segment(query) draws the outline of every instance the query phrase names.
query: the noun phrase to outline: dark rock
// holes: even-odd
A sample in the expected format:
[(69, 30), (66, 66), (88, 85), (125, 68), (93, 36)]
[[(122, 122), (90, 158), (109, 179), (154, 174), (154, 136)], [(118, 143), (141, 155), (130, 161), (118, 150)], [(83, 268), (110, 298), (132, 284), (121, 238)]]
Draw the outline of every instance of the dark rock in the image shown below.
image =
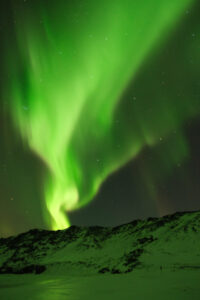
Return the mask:
[(99, 273), (106, 273), (110, 272), (109, 268), (105, 267), (101, 269), (100, 268)]

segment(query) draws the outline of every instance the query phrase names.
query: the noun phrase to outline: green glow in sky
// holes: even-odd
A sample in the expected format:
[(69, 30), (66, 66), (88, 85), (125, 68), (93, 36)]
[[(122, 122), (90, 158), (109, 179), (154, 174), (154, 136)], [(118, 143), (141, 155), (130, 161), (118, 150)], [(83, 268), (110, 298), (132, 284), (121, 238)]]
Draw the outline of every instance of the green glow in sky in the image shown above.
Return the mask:
[[(175, 112), (173, 104), (163, 105), (158, 101), (158, 109), (160, 129), (155, 133), (153, 121), (148, 125), (148, 119), (138, 106), (130, 111), (135, 117), (135, 128), (130, 128), (126, 122), (126, 115), (119, 108), (119, 104), (130, 81), (134, 82), (134, 78), (147, 59), (165, 41), (180, 19), (184, 11), (192, 2), (191, 0), (151, 0), (135, 1), (131, 0), (99, 1), (76, 1), (70, 6), (65, 0), (48, 2), (42, 1), (35, 4), (23, 3), (16, 5), (14, 9), (16, 21), (15, 28), (18, 53), (13, 53), (12, 47), (8, 47), (6, 53), (7, 57), (6, 68), (11, 74), (6, 93), (10, 99), (12, 116), (16, 127), (19, 131), (26, 145), (40, 156), (48, 167), (49, 171), (44, 188), (44, 195), (46, 206), (44, 213), (47, 222), (52, 229), (62, 229), (68, 227), (70, 223), (66, 216), (66, 212), (77, 209), (91, 201), (106, 177), (136, 155), (146, 145), (154, 146), (159, 141), (160, 135), (165, 136), (174, 128), (178, 129), (184, 120), (193, 113), (181, 106), (179, 113)], [(177, 161), (176, 157), (187, 156), (187, 148), (180, 132), (179, 145), (176, 155), (170, 160), (172, 164)], [(124, 121), (118, 130), (114, 124), (121, 117)], [(137, 135), (132, 133), (137, 127)], [(120, 149), (116, 150), (116, 145), (120, 145)], [(157, 113), (155, 117), (158, 123)]]

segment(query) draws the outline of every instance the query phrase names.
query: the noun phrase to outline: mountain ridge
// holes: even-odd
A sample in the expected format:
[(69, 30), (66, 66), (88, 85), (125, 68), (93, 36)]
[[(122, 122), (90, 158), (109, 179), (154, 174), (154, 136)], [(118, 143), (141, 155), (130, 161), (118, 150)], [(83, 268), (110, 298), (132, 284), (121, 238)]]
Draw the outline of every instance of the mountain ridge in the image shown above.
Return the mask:
[(113, 227), (92, 226), (88, 227), (74, 225), (64, 230), (53, 231), (38, 229), (31, 229), (30, 231), (6, 238), (0, 238), (0, 274), (11, 273), (15, 274), (34, 273), (38, 274), (43, 273), (67, 273), (76, 275), (85, 274), (110, 273), (115, 274), (127, 273), (139, 268), (169, 268), (175, 270), (179, 268), (187, 268), (200, 269), (200, 211), (190, 211), (188, 212), (178, 212), (158, 218), (150, 218), (143, 220), (134, 220), (131, 222)]

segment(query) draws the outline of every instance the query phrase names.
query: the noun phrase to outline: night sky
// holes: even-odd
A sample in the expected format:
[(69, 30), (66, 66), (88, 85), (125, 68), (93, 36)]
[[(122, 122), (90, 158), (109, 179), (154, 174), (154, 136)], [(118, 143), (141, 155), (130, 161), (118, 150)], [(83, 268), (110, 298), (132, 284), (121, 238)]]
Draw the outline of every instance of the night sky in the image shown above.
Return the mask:
[(200, 58), (200, 4), (198, 0), (176, 0), (172, 1), (152, 0), (135, 1), (129, 0), (104, 1), (80, 0), (72, 1), (22, 0), (17, 1), (1, 1), (0, 10), (0, 146), (0, 236), (7, 236), (35, 228), (62, 229), (71, 225), (117, 225), (141, 218), (153, 216), (160, 216), (178, 211), (199, 210), (200, 188), (200, 141), (200, 84), (199, 80)]

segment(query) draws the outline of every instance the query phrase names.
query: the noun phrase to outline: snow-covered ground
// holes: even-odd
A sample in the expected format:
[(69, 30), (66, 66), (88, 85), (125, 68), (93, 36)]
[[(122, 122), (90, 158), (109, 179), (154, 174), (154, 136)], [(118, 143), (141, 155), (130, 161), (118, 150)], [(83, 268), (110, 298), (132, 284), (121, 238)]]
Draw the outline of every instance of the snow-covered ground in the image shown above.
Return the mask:
[(147, 299), (158, 300), (200, 300), (200, 272), (196, 270), (183, 269), (175, 271), (171, 271), (163, 269), (155, 271), (139, 270), (126, 274), (106, 274), (77, 277), (78, 276), (64, 276), (48, 275), (44, 273), (40, 275), (29, 274), (25, 275), (0, 275), (0, 299), (3, 300), (53, 300), (132, 300), (143, 300)]
[(40, 273), (72, 275), (88, 275), (100, 273), (109, 273), (114, 274), (131, 272), (136, 269), (147, 269), (156, 270), (162, 268), (173, 270), (193, 268), (196, 269), (200, 268), (200, 212), (178, 213), (160, 218), (134, 221), (130, 223), (113, 228), (95, 227), (79, 227), (73, 226), (66, 230), (58, 231), (32, 230), (14, 237), (4, 239), (0, 239), (0, 273)]
[[(139, 299), (200, 300), (200, 211), (195, 212), (178, 213), (160, 218), (134, 221), (130, 223), (113, 228), (93, 227), (78, 227), (74, 226), (66, 230), (60, 231), (31, 230), (18, 236), (0, 240), (0, 300), (32, 299), (57, 300), (67, 299), (72, 300), (80, 300), (117, 299), (124, 300)], [(8, 273), (17, 273), (12, 275)]]

